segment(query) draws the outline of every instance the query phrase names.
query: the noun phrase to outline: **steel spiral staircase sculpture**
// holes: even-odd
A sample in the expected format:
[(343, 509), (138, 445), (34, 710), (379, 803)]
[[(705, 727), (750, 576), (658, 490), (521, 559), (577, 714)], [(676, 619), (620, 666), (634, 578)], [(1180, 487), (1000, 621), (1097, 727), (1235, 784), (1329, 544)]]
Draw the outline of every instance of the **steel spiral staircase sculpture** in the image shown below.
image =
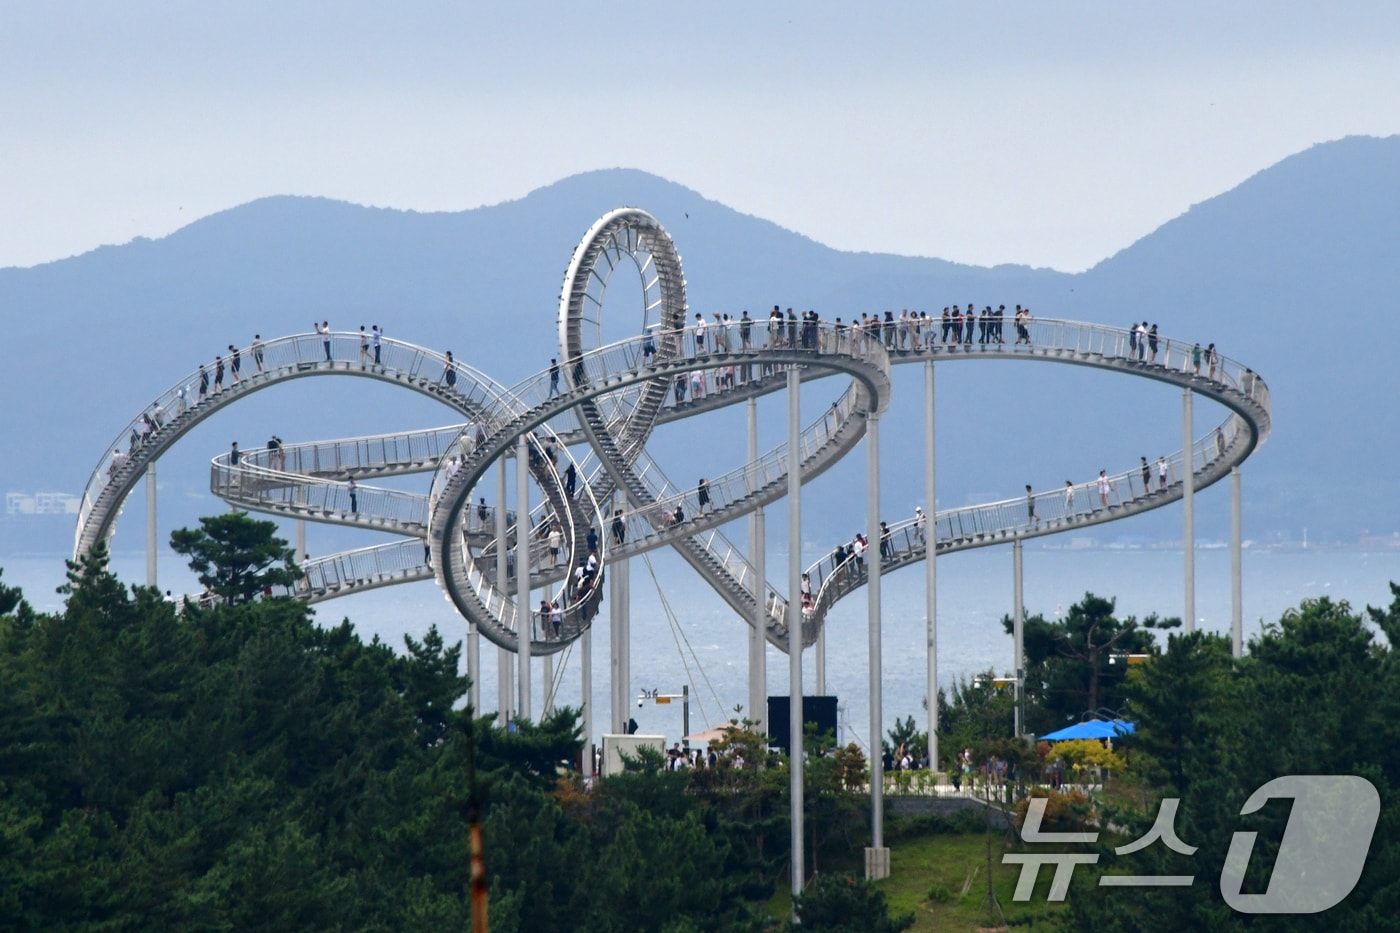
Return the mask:
[[(565, 273), (558, 318), (560, 365), (507, 388), (471, 367), (410, 343), (383, 338), (378, 364), (365, 361), (359, 333), (300, 334), (243, 350), (245, 374), (216, 393), (195, 393), (199, 372), (178, 382), (124, 429), (88, 481), (77, 522), (75, 555), (110, 537), (123, 504), (145, 469), (195, 425), (250, 393), (300, 377), (348, 375), (388, 382), (440, 400), (465, 422), (434, 429), (245, 451), (235, 465), (227, 453), (212, 462), (211, 489), (237, 507), (283, 516), (366, 528), (401, 536), (396, 540), (308, 561), (301, 597), (314, 601), (374, 587), (435, 578), (462, 615), (494, 643), (515, 650), (528, 624), (533, 655), (558, 652), (586, 629), (598, 611), (601, 586), (580, 597), (569, 575), (587, 553), (590, 528), (598, 538), (599, 579), (610, 563), (671, 546), (751, 625), (761, 613), (769, 642), (788, 650), (787, 597), (757, 575), (750, 561), (720, 527), (784, 496), (793, 460), (804, 483), (835, 464), (864, 438), (868, 418), (889, 406), (893, 365), (1014, 360), (1093, 367), (1165, 382), (1219, 402), (1231, 412), (1222, 424), (1168, 459), (1170, 480), (1164, 488), (1144, 488), (1134, 469), (1107, 478), (1108, 496), (1093, 483), (1038, 495), (1035, 520), (1029, 520), (1024, 497), (946, 511), (892, 525), (882, 569), (886, 572), (944, 553), (1077, 529), (1126, 517), (1181, 500), (1187, 475), (1198, 490), (1222, 479), (1267, 437), (1272, 420), (1267, 388), (1256, 372), (1220, 357), (1201, 375), (1186, 344), (1164, 340), (1160, 362), (1139, 359), (1125, 330), (1062, 320), (1029, 320), (1024, 343), (908, 342), (873, 328), (868, 334), (824, 323), (803, 327), (801, 340), (764, 340), (766, 320), (753, 321), (751, 342), (713, 327), (703, 347), (689, 325), (680, 257), (665, 229), (647, 212), (625, 207), (601, 217), (580, 242)], [(656, 425), (691, 418), (784, 388), (791, 368), (804, 380), (844, 375), (850, 382), (836, 403), (803, 429), (795, 458), (782, 445), (709, 480), (709, 508), (697, 509), (697, 489), (671, 482), (646, 450)], [(517, 450), (525, 438), (530, 479), (541, 500), (528, 516), (506, 515), (507, 539), (498, 541), (495, 507), (472, 504), (483, 478)], [(866, 583), (864, 563), (834, 552), (809, 567), (815, 605), (805, 614), (801, 642), (811, 644), (831, 607)], [(496, 569), (500, 546), (529, 561), (528, 590), (553, 589), (565, 608), (560, 637), (536, 637), (514, 575), (502, 581)], [(608, 284), (618, 270), (636, 270), (642, 286), (642, 318), (621, 324), (622, 340), (604, 340), (603, 312)], [(433, 473), (425, 494), (377, 487), (374, 478)], [(566, 560), (548, 561), (546, 541), (534, 531), (559, 523)], [(572, 495), (564, 472), (571, 463), (578, 481)], [(877, 541), (865, 560), (882, 559)]]

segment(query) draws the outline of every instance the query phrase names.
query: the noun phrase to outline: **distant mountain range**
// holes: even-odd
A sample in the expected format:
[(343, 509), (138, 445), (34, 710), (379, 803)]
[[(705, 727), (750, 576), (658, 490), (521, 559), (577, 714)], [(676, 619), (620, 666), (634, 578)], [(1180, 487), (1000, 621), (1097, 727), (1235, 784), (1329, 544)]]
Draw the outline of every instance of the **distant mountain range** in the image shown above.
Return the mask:
[[(1209, 343), (1260, 372), (1273, 390), (1274, 435), (1244, 468), (1246, 536), (1258, 540), (1350, 541), (1400, 530), (1400, 518), (1390, 505), (1400, 392), (1390, 308), (1400, 289), (1400, 138), (1353, 138), (1312, 146), (1199, 205), (1086, 272), (1074, 275), (1013, 265), (979, 268), (936, 259), (837, 251), (643, 171), (607, 170), (570, 177), (513, 202), (451, 214), (366, 208), (317, 198), (271, 197), (218, 213), (158, 240), (141, 239), (32, 268), (0, 270), (0, 302), (6, 325), (0, 427), (8, 441), (0, 472), (4, 492), (78, 492), (121, 426), (158, 393), (234, 342), (304, 331), (323, 318), (344, 331), (378, 322), (393, 336), (443, 349), (509, 383), (545, 367), (555, 353), (558, 288), (573, 248), (595, 218), (617, 205), (642, 206), (666, 224), (683, 256), (691, 310), (763, 313), (774, 304), (816, 309), (827, 318), (902, 308), (938, 313), (946, 304), (1025, 304), (1038, 315), (1125, 325), (1147, 319), (1170, 338)], [(999, 363), (938, 368), (939, 506), (1012, 496), (1028, 481), (1047, 489), (1180, 448), (1180, 396), (1154, 383), (1073, 369)], [(223, 507), (207, 491), (207, 461), (236, 438), (249, 448), (274, 432), (291, 441), (445, 424), (453, 419), (424, 401), (348, 380), (309, 380), (262, 394), (195, 432), (160, 464), (162, 527), (184, 524)], [(915, 367), (897, 378), (895, 407), (883, 433), (886, 505), (900, 518), (922, 499), (922, 373)], [(863, 507), (863, 463), (851, 462), (818, 480), (803, 525), (812, 547), (849, 535)], [(737, 466), (732, 452), (713, 453), (742, 418), (734, 412), (663, 432), (680, 477)], [(1180, 508), (1102, 529), (1098, 535), (1180, 536)], [(1228, 532), (1228, 495), (1218, 488), (1199, 497), (1198, 535), (1222, 537)], [(640, 290), (620, 282), (608, 296), (609, 328), (628, 333)], [(1197, 434), (1224, 415), (1197, 404)], [(140, 531), (132, 527), (118, 543), (136, 547)], [(928, 223), (957, 224), (957, 217), (929, 217)]]

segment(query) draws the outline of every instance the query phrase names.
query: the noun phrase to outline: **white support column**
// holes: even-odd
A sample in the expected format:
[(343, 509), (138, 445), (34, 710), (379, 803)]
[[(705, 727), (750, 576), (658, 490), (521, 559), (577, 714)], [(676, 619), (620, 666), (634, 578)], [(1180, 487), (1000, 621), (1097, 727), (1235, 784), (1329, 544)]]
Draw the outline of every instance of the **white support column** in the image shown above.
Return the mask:
[(468, 692), (468, 701), (474, 714), (479, 714), (481, 710), (481, 694), (480, 683), (481, 675), (480, 634), (476, 625), (468, 620), (467, 649), (467, 672), (471, 683)]
[(150, 587), (157, 587), (157, 506), (156, 502), (157, 486), (155, 461), (148, 463), (145, 473), (147, 517), (146, 569), (147, 577), (146, 584)]
[(593, 718), (591, 625), (583, 631), (580, 638), (581, 692), (581, 703), (584, 737), (581, 772), (584, 778), (593, 778), (593, 766), (594, 716)]
[(1243, 648), (1242, 639), (1242, 539), (1241, 502), (1241, 480), (1239, 467), (1237, 465), (1231, 468), (1231, 534), (1232, 604), (1231, 627), (1232, 652), (1234, 657), (1242, 657)]
[(613, 733), (625, 733), (630, 716), (631, 691), (630, 686), (630, 629), (628, 581), (629, 560), (620, 560), (608, 566), (611, 645), (612, 709)]
[(824, 625), (817, 630), (814, 645), (814, 696), (826, 696), (826, 652), (825, 629)]
[(556, 655), (546, 654), (541, 657), (542, 669), (542, 715), (547, 715), (553, 711), (554, 668), (553, 662)]
[(882, 697), (882, 649), (880, 520), (879, 505), (879, 414), (871, 413), (868, 418), (866, 435), (867, 453), (867, 508), (868, 540), (875, 545), (866, 549), (868, 609), (871, 807), (871, 846), (865, 851), (865, 867), (867, 880), (878, 880), (889, 876), (889, 850), (883, 842), (883, 785), (884, 777), (882, 753), (883, 722)]
[(787, 434), (789, 579), (787, 616), (790, 709), (789, 724), (791, 827), (791, 890), (795, 898), (803, 893), (805, 877), (804, 715), (803, 704), (801, 573), (800, 385), (799, 370), (794, 366), (787, 370), (787, 393), (788, 411)]
[[(758, 732), (766, 732), (767, 694), (766, 657), (767, 605), (766, 582), (766, 545), (764, 509), (760, 506), (749, 514), (749, 553), (755, 570), (752, 588), (755, 604), (755, 614), (749, 629), (748, 646), (748, 703), (747, 718), (756, 722)], [(748, 435), (749, 491), (755, 490), (758, 484), (757, 399), (751, 398), (747, 401)]]
[[(508, 495), (507, 488), (507, 471), (508, 457), (504, 452), (496, 462), (497, 476), (497, 487), (495, 519), (497, 587), (500, 593), (506, 594), (509, 583), (507, 556), (508, 525), (506, 503)], [(498, 698), (498, 724), (504, 726), (510, 718), (514, 705), (513, 655), (506, 648), (498, 646), (497, 672)]]
[(1194, 477), (1192, 390), (1188, 388), (1183, 392), (1183, 421), (1182, 430), (1185, 467), (1183, 481), (1184, 527), (1183, 538), (1185, 598), (1184, 612), (1185, 632), (1195, 632), (1196, 624), (1194, 573)]
[[(475, 623), (467, 619), (466, 655), (467, 673), (470, 682), (467, 697), (472, 716), (478, 716), (482, 713), (481, 668), (481, 641), (479, 629)], [(468, 526), (476, 509), (469, 500), (464, 514), (465, 522)], [(443, 543), (444, 551), (455, 546), (455, 542), (445, 536)]]
[(1024, 729), (1023, 720), (1024, 637), (1023, 567), (1022, 541), (1017, 537), (1013, 542), (1013, 624), (1014, 646), (1014, 736), (1018, 738), (1023, 734)]
[(295, 523), (295, 546), (298, 562), (300, 564), (304, 564), (307, 559), (306, 534), (306, 523), (304, 519), (297, 519)]
[(532, 719), (532, 698), (531, 671), (534, 609), (531, 598), (530, 575), (531, 529), (529, 503), (529, 472), (528, 439), (522, 434), (517, 442), (516, 463), (516, 532), (515, 559), (517, 580), (516, 595), (517, 610), (518, 668), (518, 718), (526, 720)]
[(926, 648), (927, 654), (926, 687), (928, 702), (928, 752), (931, 769), (937, 772), (939, 764), (938, 721), (937, 599), (936, 594), (936, 522), (935, 449), (935, 386), (933, 360), (927, 360), (925, 364), (925, 459), (926, 463), (924, 492), (926, 509), (925, 547), (926, 593)]

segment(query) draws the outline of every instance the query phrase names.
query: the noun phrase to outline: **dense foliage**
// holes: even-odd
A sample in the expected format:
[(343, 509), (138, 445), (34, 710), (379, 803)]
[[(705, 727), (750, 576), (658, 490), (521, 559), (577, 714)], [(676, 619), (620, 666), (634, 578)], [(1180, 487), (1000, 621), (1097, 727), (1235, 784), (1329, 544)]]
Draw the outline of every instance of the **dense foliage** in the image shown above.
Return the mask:
[[(0, 585), (0, 928), (23, 930), (364, 930), (471, 929), (468, 812), (473, 799), (482, 800), (491, 928), (496, 931), (760, 930), (781, 926), (761, 909), (787, 874), (787, 770), (753, 731), (735, 730), (723, 767), (700, 771), (636, 773), (604, 781), (591, 793), (567, 769), (583, 745), (577, 710), (564, 709), (507, 731), (463, 707), (468, 681), (459, 674), (459, 646), (448, 646), (435, 629), (396, 652), (377, 640), (362, 643), (348, 622), (322, 628), (296, 599), (239, 597), (208, 607), (164, 601), (155, 589), (124, 586), (110, 573), (102, 551), (71, 565), (64, 612), (37, 615), (14, 589)], [(864, 776), (862, 755), (833, 751), (808, 772), (813, 852), (864, 845), (861, 810), (843, 789)], [(279, 554), (283, 543), (233, 528), (244, 549)], [(217, 555), (208, 561), (211, 577), (230, 581)], [(810, 901), (814, 913), (829, 899), (819, 892)]]
[[(1157, 649), (1154, 632), (1180, 627), (1180, 619), (1161, 619), (1154, 615), (1141, 620), (1115, 617), (1115, 601), (1086, 593), (1083, 600), (1071, 606), (1063, 619), (1046, 620), (1041, 614), (1024, 618), (1026, 731), (1038, 735), (1052, 732), (1087, 717), (1115, 718), (1125, 712), (1126, 696), (1123, 686), (1129, 669), (1128, 656), (1153, 654)], [(1004, 616), (1003, 627), (1011, 635), (1015, 621)]]
[[(1248, 923), (1277, 930), (1376, 930), (1400, 928), (1395, 905), (1400, 902), (1400, 849), (1394, 842), (1400, 819), (1394, 796), (1400, 780), (1400, 654), (1400, 590), (1394, 586), (1391, 606), (1358, 615), (1344, 602), (1311, 598), (1250, 641), (1244, 658), (1232, 658), (1227, 640), (1201, 632), (1172, 636), (1162, 656), (1134, 670), (1124, 687), (1139, 726), (1128, 752), (1143, 783), (1142, 794), (1109, 795), (1100, 806), (1100, 823), (1123, 829), (1123, 836), (1106, 834), (1097, 871), (1077, 872), (1069, 897), (1073, 924), (1078, 929), (1135, 931), (1232, 928)], [(1378, 790), (1382, 807), (1362, 876), (1347, 898), (1322, 914), (1244, 915), (1233, 910), (1221, 897), (1220, 878), (1229, 846), (1236, 832), (1256, 832), (1243, 890), (1248, 894), (1266, 891), (1292, 811), (1286, 798), (1267, 804), (1256, 813), (1241, 813), (1255, 789), (1286, 775), (1360, 775)], [(1163, 798), (1180, 799), (1173, 826), (1182, 843), (1198, 848), (1189, 857), (1158, 843), (1121, 856), (1113, 848), (1145, 835), (1154, 824)], [(1124, 887), (1107, 894), (1096, 884), (1101, 871), (1139, 875), (1193, 875), (1195, 883), (1181, 888)]]
[[(566, 708), (508, 731), (467, 709), (458, 649), (433, 630), (399, 650), (358, 639), (349, 623), (319, 627), (304, 603), (240, 584), (224, 603), (205, 608), (165, 602), (155, 590), (120, 584), (100, 551), (71, 565), (63, 612), (36, 614), (14, 589), (0, 584), (0, 927), (21, 930), (366, 930), (471, 929), (468, 814), (482, 801), (491, 923), (495, 931), (774, 930), (792, 928), (764, 911), (787, 881), (789, 772), (761, 735), (740, 724), (720, 742), (716, 767), (678, 772), (646, 767), (585, 787), (567, 768), (582, 746), (578, 711)], [(974, 762), (1007, 765), (1003, 800), (1032, 790), (1048, 757), (1064, 761), (1067, 780), (1106, 770), (1104, 786), (1032, 791), (1050, 798), (1045, 827), (1101, 830), (1098, 865), (1075, 869), (1067, 915), (1074, 930), (1228, 929), (1249, 920), (1225, 904), (1217, 884), (1233, 832), (1258, 832), (1246, 883), (1263, 891), (1291, 814), (1285, 804), (1242, 815), (1243, 802), (1264, 782), (1288, 774), (1355, 774), (1376, 786), (1383, 806), (1363, 875), (1351, 896), (1324, 915), (1328, 929), (1385, 929), (1397, 925), (1400, 890), (1392, 788), (1400, 782), (1400, 588), (1391, 607), (1356, 614), (1344, 603), (1312, 599), (1263, 631), (1237, 660), (1217, 635), (1174, 635), (1159, 648), (1146, 623), (1114, 619), (1111, 602), (1088, 596), (1061, 621), (1028, 623), (1028, 722), (1050, 722), (1092, 702), (1127, 712), (1139, 731), (1110, 750), (1093, 743), (1034, 748), (1010, 738), (1011, 692), (976, 678), (939, 697), (940, 740), (946, 755), (971, 747)], [(911, 918), (891, 916), (878, 890), (848, 878), (868, 840), (867, 762), (858, 747), (836, 748), (813, 739), (806, 774), (809, 888), (797, 905), (807, 930), (900, 930)], [(267, 528), (251, 535), (236, 521), (204, 532), (210, 578), (231, 581), (222, 562), (286, 550)], [(1180, 799), (1172, 829), (1195, 852), (1188, 857), (1159, 843), (1120, 856), (1114, 848), (1150, 832), (1164, 798)], [(1099, 887), (1103, 873), (1194, 874), (1191, 887)], [(890, 729), (891, 747), (923, 747), (912, 717)], [(1270, 929), (1317, 929), (1318, 916), (1266, 917)], [(1108, 665), (1107, 655), (1122, 650), (1153, 655), (1141, 666)], [(219, 534), (238, 547), (207, 551)]]
[(275, 537), (276, 523), (269, 521), (252, 519), (244, 511), (200, 518), (201, 529), (178, 529), (172, 532), (170, 544), (175, 552), (190, 558), (190, 565), (200, 581), (212, 594), (229, 602), (244, 603), (265, 591), (270, 595), (274, 587), (288, 587), (295, 584), (299, 576), (294, 560), (294, 553), (284, 540)]

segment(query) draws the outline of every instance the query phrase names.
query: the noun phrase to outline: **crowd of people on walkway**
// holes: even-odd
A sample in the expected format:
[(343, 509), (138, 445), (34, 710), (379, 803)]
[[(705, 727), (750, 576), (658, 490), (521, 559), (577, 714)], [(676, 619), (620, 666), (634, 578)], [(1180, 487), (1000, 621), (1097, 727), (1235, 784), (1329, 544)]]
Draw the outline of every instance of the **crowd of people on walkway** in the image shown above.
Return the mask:
[[(941, 345), (968, 345), (973, 344), (1005, 344), (1004, 317), (1011, 315), (1015, 334), (1014, 344), (1031, 345), (1031, 309), (1017, 305), (1009, 313), (1004, 305), (985, 305), (980, 313), (970, 301), (965, 312), (960, 304), (944, 308), (940, 317), (904, 309), (897, 315), (891, 310), (873, 314), (866, 312), (846, 323), (838, 316), (825, 329), (820, 314), (814, 310), (801, 311), (775, 305), (762, 325), (766, 335), (765, 348), (793, 348), (837, 352), (858, 351), (865, 340), (875, 340), (891, 351), (917, 350)], [(754, 348), (755, 321), (745, 308), (737, 318), (715, 311), (713, 325), (699, 312), (687, 329), (689, 355), (698, 357)], [(650, 327), (643, 348), (644, 361), (648, 362), (657, 349), (654, 337), (659, 325)]]
[[(1014, 345), (1032, 345), (1030, 307), (983, 306), (980, 314), (972, 303), (943, 308), (941, 316), (909, 311), (863, 314), (846, 324), (839, 317), (825, 325), (817, 311), (783, 310), (776, 304), (764, 322), (753, 319), (745, 309), (737, 318), (717, 311), (711, 324), (701, 313), (679, 336), (682, 348), (688, 336), (693, 357), (707, 357), (751, 349), (766, 336), (766, 347), (856, 353), (868, 341), (877, 341), (886, 351), (907, 351), (940, 346), (1005, 345), (1004, 317), (1012, 316)], [(226, 379), (233, 386), (267, 369), (261, 336), (257, 333), (246, 352), (231, 344), (208, 365), (201, 364), (194, 382), (176, 389), (174, 418), (182, 417), (190, 408), (224, 392)], [(676, 404), (735, 387), (739, 380), (754, 379), (753, 366), (722, 365), (678, 376), (673, 386)], [(149, 443), (172, 419), (157, 400), (130, 429), (128, 450), (114, 449), (108, 469), (109, 480), (116, 477), (142, 446)], [(911, 523), (904, 523), (905, 549), (897, 550), (891, 526), (882, 520), (877, 542), (880, 561), (887, 562), (928, 544), (927, 517), (919, 506)], [(577, 603), (589, 601), (601, 577), (596, 530), (590, 530), (588, 552), (569, 573), (566, 594)], [(1133, 322), (1128, 331), (1129, 358), (1152, 365), (1168, 350), (1155, 324)], [(832, 553), (832, 570), (851, 583), (864, 575), (868, 538), (859, 533)], [(1194, 344), (1184, 366), (1193, 373), (1215, 380), (1221, 362), (1214, 344)], [(357, 331), (360, 368), (382, 365), (382, 329), (376, 324)], [(1152, 463), (1140, 458), (1141, 493), (1160, 492), (1168, 490), (1171, 470), (1165, 456)], [(546, 519), (539, 531), (552, 570), (566, 560), (563, 529), (558, 520)], [(541, 628), (546, 638), (559, 636), (562, 610), (557, 601), (540, 605)], [(1096, 510), (1077, 500), (1076, 485), (1066, 479), (1062, 500), (1064, 521)], [(709, 480), (701, 477), (692, 495), (697, 519), (716, 511)], [(1040, 525), (1037, 501), (1055, 493), (1036, 494), (1028, 483), (1025, 488), (1026, 524)], [(811, 579), (804, 573), (800, 597), (802, 611), (810, 617), (818, 609)], [(285, 470), (286, 452), (275, 434), (267, 443), (269, 467)], [(1115, 486), (1102, 469), (1095, 483), (1100, 508), (1108, 508)], [(686, 522), (687, 497), (679, 497), (664, 513), (663, 525)], [(328, 362), (334, 359), (331, 329), (326, 320), (313, 324)], [(446, 351), (441, 384), (454, 390), (458, 373), (452, 351)], [(616, 511), (611, 524), (614, 545), (625, 542), (628, 526), (621, 510)], [(552, 442), (528, 447), (532, 464), (545, 457), (557, 465)], [(561, 394), (561, 365), (555, 357), (548, 370), (550, 396)], [(350, 514), (359, 512), (355, 477), (345, 475)], [(563, 478), (572, 500), (578, 479), (572, 462)], [(483, 498), (474, 511), (484, 531), (491, 513)], [(649, 358), (656, 353), (655, 330), (648, 330), (643, 353)], [(460, 457), (453, 456), (447, 468), (448, 480), (460, 469)], [(839, 429), (844, 411), (834, 402), (830, 413)], [(241, 455), (235, 442), (229, 456), (230, 466), (238, 467)], [(1217, 455), (1224, 452), (1223, 434), (1216, 432)]]

